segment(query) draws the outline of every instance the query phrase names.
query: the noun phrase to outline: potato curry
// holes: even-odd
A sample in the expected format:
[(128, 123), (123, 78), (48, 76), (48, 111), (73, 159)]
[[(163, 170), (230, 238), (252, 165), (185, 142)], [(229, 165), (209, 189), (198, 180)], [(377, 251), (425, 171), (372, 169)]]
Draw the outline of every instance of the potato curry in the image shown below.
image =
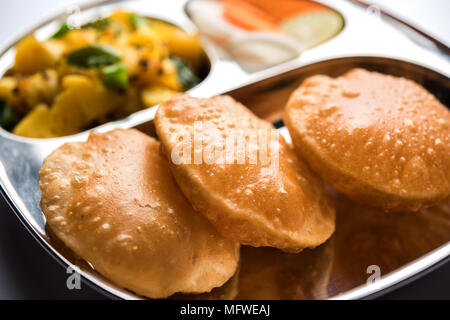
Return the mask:
[(185, 91), (199, 83), (206, 60), (198, 36), (186, 32), (175, 26), (163, 21), (140, 16), (130, 12), (118, 11), (107, 17), (97, 19), (78, 28), (73, 28), (64, 22), (54, 35), (43, 41), (39, 41), (32, 35), (27, 36), (17, 44), (14, 65), (0, 80), (0, 125), (17, 135), (38, 138), (48, 138), (74, 134), (109, 121), (120, 119), (136, 111), (156, 105), (177, 93)]

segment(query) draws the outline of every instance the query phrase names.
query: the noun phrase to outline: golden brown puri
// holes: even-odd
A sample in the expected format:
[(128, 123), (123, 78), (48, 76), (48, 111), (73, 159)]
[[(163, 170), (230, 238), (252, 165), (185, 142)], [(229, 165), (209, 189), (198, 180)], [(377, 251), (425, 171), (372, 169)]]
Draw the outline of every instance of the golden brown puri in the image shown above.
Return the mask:
[[(188, 136), (184, 141), (190, 148), (191, 161), (194, 162), (194, 148), (196, 139), (207, 138), (203, 142), (204, 150), (211, 145), (225, 145), (234, 134), (249, 140), (255, 129), (260, 129), (259, 133), (273, 130), (272, 124), (258, 118), (242, 105), (227, 96), (221, 96), (209, 99), (201, 99), (180, 95), (161, 105), (156, 114), (155, 125), (164, 153), (169, 157), (172, 171), (178, 184), (195, 209), (208, 218), (224, 237), (250, 246), (272, 246), (288, 251), (297, 252), (306, 247), (315, 247), (327, 240), (334, 231), (334, 211), (323, 192), (322, 183), (306, 166), (297, 159), (294, 153), (281, 136), (274, 131), (277, 138), (272, 145), (264, 144), (263, 139), (246, 144), (261, 150), (268, 146), (268, 157), (278, 156), (279, 164), (274, 166), (276, 160), (264, 161), (263, 156), (252, 162), (250, 157), (240, 162), (236, 158), (233, 164), (202, 161), (198, 163), (181, 162), (177, 164), (173, 162), (173, 155), (178, 153), (179, 137), (183, 135)], [(201, 129), (197, 128), (194, 136), (194, 125), (201, 121)], [(243, 149), (236, 147), (235, 154)], [(279, 155), (275, 152), (278, 146)]]
[[(333, 295), (353, 288), (359, 285), (365, 284), (371, 273), (367, 274), (367, 268), (371, 265), (380, 266), (381, 276), (385, 275), (422, 256), (442, 245), (450, 241), (450, 203), (423, 209), (417, 212), (385, 212), (356, 204), (341, 194), (336, 194), (335, 200), (336, 206), (336, 231), (332, 239), (335, 249), (333, 266), (330, 278), (329, 294)], [(339, 292), (335, 291), (339, 287)]]
[(145, 296), (153, 298), (166, 297), (176, 292), (198, 293), (206, 292), (225, 283), (236, 272), (239, 256), (238, 245), (221, 237), (204, 217), (195, 212), (180, 192), (170, 172), (167, 160), (160, 155), (158, 142), (136, 130), (116, 130), (104, 134), (92, 133), (86, 142), (64, 144), (46, 158), (40, 172), (40, 184), (42, 192), (41, 207), (53, 232), (76, 254), (86, 260), (99, 272), (118, 285)]
[(354, 69), (340, 77), (336, 78), (320, 75), (307, 78), (292, 95), (285, 110), (284, 121), (289, 130), (296, 150), (324, 180), (359, 202), (386, 210), (406, 210), (415, 211), (423, 207), (448, 199), (450, 195), (450, 112), (430, 93), (413, 81), (359, 69)]
[(215, 288), (209, 292), (205, 293), (197, 294), (186, 294), (178, 293), (173, 295), (168, 298), (171, 300), (233, 300), (237, 298), (239, 287), (238, 288), (239, 280), (239, 266), (234, 275), (224, 284), (220, 287)]

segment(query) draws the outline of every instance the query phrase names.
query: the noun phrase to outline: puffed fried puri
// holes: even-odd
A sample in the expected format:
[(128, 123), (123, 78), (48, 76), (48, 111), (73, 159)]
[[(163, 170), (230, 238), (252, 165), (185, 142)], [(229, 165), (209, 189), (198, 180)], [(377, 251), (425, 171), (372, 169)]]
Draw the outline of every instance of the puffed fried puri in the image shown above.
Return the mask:
[(450, 197), (450, 111), (430, 93), (421, 86), (410, 80), (359, 69), (354, 69), (335, 79), (320, 74), (309, 78), (290, 96), (284, 115), (284, 121), (289, 130), (296, 150), (323, 179), (358, 202), (388, 211), (416, 211), (421, 208), (441, 202)]
[[(334, 230), (334, 211), (323, 192), (322, 182), (301, 162), (297, 158), (291, 148), (269, 123), (257, 117), (242, 105), (228, 96), (220, 96), (209, 99), (192, 98), (187, 95), (178, 95), (160, 106), (155, 117), (155, 125), (163, 150), (170, 162), (172, 171), (179, 186), (194, 208), (208, 218), (221, 234), (228, 239), (252, 246), (272, 246), (291, 252), (297, 252), (306, 247), (316, 247), (328, 239)], [(257, 159), (253, 157), (258, 150)]]
[(41, 206), (51, 230), (77, 255), (89, 262), (97, 271), (118, 285), (145, 296), (153, 298), (166, 297), (176, 292), (193, 293), (207, 292), (225, 283), (236, 272), (239, 256), (238, 245), (220, 236), (203, 216), (195, 212), (179, 190), (170, 172), (167, 160), (160, 155), (159, 142), (135, 130), (116, 130), (104, 134), (92, 133), (86, 142), (66, 143), (47, 157), (39, 173), (42, 193)]

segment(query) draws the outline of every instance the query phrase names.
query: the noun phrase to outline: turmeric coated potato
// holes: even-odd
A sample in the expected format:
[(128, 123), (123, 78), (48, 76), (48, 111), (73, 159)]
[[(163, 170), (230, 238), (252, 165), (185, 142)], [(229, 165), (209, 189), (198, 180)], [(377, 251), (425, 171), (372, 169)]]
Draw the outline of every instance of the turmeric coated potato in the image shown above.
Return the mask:
[[(91, 21), (78, 28), (73, 28), (65, 22), (50, 38), (44, 40), (38, 39), (33, 35), (26, 36), (17, 46), (14, 65), (0, 81), (0, 111), (3, 109), (13, 116), (4, 121), (0, 118), (0, 126), (18, 135), (39, 138), (71, 135), (104, 123), (122, 118), (134, 112), (157, 105), (177, 93), (188, 90), (200, 82), (201, 70), (205, 57), (198, 36), (184, 31), (166, 22), (141, 16), (133, 12), (117, 11), (108, 16)], [(44, 103), (47, 107), (41, 108)]]

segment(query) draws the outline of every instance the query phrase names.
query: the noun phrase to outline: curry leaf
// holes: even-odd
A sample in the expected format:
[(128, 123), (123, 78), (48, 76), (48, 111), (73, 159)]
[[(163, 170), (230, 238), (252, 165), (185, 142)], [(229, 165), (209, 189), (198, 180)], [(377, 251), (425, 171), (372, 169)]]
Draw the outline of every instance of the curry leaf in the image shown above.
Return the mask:
[(19, 115), (8, 105), (3, 101), (0, 101), (0, 126), (9, 131), (13, 129), (20, 119)]
[(198, 77), (192, 70), (183, 60), (176, 56), (171, 56), (171, 60), (174, 64), (177, 69), (178, 79), (185, 89), (189, 89), (193, 87), (198, 84), (200, 80)]
[(105, 30), (109, 25), (110, 24), (110, 20), (107, 18), (100, 18), (100, 17), (95, 20), (86, 24), (82, 25), (82, 28), (92, 28), (101, 31)]
[(60, 27), (50, 38), (55, 39), (63, 37), (65, 34), (71, 30), (71, 27), (65, 22), (63, 23), (62, 23)]
[(68, 63), (82, 68), (96, 68), (115, 63), (121, 59), (121, 57), (117, 50), (112, 47), (103, 45), (91, 45), (76, 50), (69, 53), (67, 57)]
[(103, 68), (102, 71), (103, 81), (106, 87), (112, 89), (121, 90), (125, 90), (128, 86), (128, 75), (125, 67), (123, 63), (118, 63)]

